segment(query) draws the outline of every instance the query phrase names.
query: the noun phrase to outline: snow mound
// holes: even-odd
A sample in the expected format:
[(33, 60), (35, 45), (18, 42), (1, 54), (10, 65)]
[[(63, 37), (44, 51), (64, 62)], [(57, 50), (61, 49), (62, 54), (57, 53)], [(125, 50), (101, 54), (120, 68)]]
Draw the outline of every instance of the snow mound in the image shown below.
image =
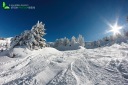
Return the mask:
[(23, 47), (16, 47), (14, 48), (9, 50), (8, 56), (13, 58), (16, 57), (14, 58), (19, 57), (25, 57), (31, 53), (32, 52), (28, 49)]

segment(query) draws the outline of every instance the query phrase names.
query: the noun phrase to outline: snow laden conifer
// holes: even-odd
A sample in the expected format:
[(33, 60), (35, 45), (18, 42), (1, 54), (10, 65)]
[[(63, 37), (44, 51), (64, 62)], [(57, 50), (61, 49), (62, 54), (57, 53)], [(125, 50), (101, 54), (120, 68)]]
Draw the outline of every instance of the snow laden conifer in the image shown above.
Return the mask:
[(56, 39), (56, 40), (53, 47), (58, 47), (59, 45), (59, 39)]
[(79, 35), (77, 42), (81, 45), (79, 46), (83, 46), (84, 48), (85, 44), (84, 37), (81, 35)]
[(44, 38), (41, 38), (47, 33), (43, 32), (45, 31), (44, 26), (44, 24), (43, 23), (38, 21), (36, 25), (33, 26), (31, 30), (27, 30), (22, 33), (18, 36), (15, 37), (11, 39), (11, 48), (14, 48), (16, 46), (25, 46), (31, 50), (34, 49), (39, 49), (46, 46), (45, 40), (46, 41)]
[(68, 38), (65, 37), (63, 41), (64, 46), (69, 46), (70, 42)]
[(76, 44), (76, 38), (73, 36), (72, 35), (71, 42), (71, 46)]

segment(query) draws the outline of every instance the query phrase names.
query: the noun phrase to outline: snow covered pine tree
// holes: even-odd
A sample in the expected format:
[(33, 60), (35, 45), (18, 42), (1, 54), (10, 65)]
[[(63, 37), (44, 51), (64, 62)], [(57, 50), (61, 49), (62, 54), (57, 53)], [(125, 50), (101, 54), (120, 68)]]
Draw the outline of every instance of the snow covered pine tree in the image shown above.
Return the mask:
[(85, 44), (84, 37), (81, 35), (79, 35), (77, 42), (81, 45), (79, 46), (83, 46), (84, 48)]
[(75, 45), (77, 42), (75, 36), (72, 36), (71, 41), (71, 46)]
[(43, 32), (45, 31), (44, 26), (44, 24), (41, 24), (43, 23), (38, 21), (36, 25), (33, 26), (31, 30), (27, 30), (22, 33), (20, 33), (22, 34), (11, 39), (11, 48), (14, 48), (16, 46), (25, 46), (29, 49), (31, 50), (35, 49), (39, 49), (46, 46), (45, 40), (46, 41), (44, 38), (41, 38), (47, 33)]

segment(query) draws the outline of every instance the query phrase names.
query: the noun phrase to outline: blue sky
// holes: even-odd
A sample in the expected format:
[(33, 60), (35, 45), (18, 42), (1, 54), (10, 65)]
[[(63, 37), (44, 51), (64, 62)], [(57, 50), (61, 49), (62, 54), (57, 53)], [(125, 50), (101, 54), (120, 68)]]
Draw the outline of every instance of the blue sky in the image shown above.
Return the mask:
[(77, 36), (81, 33), (84, 37), (86, 41), (93, 41), (104, 37), (109, 35), (111, 34), (105, 34), (105, 31), (109, 29), (109, 27), (105, 22), (105, 20), (109, 21), (110, 23), (114, 24), (117, 17), (119, 17), (119, 25), (127, 25), (126, 18), (128, 15), (128, 0), (3, 0), (8, 4), (26, 4), (33, 5), (37, 8), (34, 10), (3, 10), (1, 7), (0, 12), (0, 37), (12, 37), (18, 35), (25, 30), (30, 30), (32, 26), (36, 24), (38, 20), (43, 22), (45, 25), (47, 35), (45, 37), (47, 41), (55, 41), (55, 39), (65, 37), (71, 38), (73, 36)]

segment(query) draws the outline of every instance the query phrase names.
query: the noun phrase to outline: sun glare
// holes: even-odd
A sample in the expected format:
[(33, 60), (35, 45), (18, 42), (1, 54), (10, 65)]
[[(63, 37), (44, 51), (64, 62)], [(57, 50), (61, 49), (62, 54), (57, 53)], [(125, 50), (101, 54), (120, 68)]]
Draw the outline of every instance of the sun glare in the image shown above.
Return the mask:
[(112, 35), (121, 34), (120, 30), (124, 27), (122, 26), (118, 26), (117, 20), (116, 23), (113, 25), (109, 24), (109, 26), (112, 28), (107, 32), (112, 32), (114, 34)]

